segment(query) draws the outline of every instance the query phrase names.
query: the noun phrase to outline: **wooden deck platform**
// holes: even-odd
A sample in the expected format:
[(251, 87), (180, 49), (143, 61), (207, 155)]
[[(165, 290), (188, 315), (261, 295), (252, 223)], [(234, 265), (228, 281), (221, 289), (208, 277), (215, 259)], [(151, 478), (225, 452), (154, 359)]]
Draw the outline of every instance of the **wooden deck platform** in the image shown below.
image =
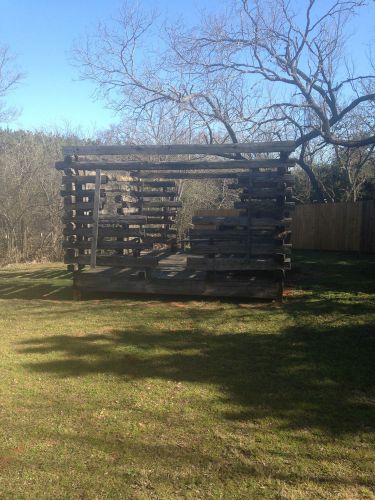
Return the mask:
[(243, 272), (241, 276), (228, 273), (210, 273), (187, 269), (187, 255), (182, 253), (173, 253), (160, 260), (157, 268), (145, 271), (132, 268), (106, 268), (100, 267), (93, 269), (88, 269), (81, 272), (74, 273), (74, 287), (79, 293), (90, 292), (106, 293), (111, 292), (129, 294), (148, 294), (197, 296), (230, 297), (271, 299), (281, 299), (282, 291), (280, 283), (271, 279), (257, 278), (256, 273), (252, 276)]

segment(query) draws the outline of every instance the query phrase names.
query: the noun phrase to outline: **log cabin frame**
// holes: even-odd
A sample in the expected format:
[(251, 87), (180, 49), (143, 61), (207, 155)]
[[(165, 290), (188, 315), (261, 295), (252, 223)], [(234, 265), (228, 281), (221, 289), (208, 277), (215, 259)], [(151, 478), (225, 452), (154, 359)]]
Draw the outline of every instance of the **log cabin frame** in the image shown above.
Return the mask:
[[(289, 141), (225, 144), (89, 146), (68, 146), (63, 148), (64, 160), (55, 163), (56, 169), (63, 172), (61, 193), (64, 201), (64, 261), (73, 273), (73, 287), (77, 297), (88, 291), (101, 293), (114, 292), (141, 294), (154, 294), (281, 299), (285, 274), (290, 267), (290, 233), (291, 215), (294, 205), (291, 192), (293, 179), (290, 169), (296, 163), (288, 157), (294, 149), (294, 142)], [(206, 179), (210, 178), (231, 179), (230, 188), (238, 191), (238, 197), (233, 213), (208, 212), (193, 216), (187, 252), (176, 239), (175, 219), (177, 211), (181, 206), (176, 181), (180, 179)], [(174, 156), (169, 162), (167, 156)]]

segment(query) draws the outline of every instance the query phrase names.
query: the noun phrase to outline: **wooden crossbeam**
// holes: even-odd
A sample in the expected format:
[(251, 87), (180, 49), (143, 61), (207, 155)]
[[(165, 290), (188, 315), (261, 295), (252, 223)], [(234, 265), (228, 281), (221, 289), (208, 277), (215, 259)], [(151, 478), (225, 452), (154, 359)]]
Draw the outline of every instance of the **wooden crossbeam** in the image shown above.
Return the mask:
[(162, 145), (132, 145), (110, 146), (67, 146), (63, 147), (63, 152), (64, 156), (75, 155), (138, 155), (142, 154), (151, 155), (167, 155), (190, 154), (199, 154), (212, 155), (245, 153), (292, 152), (295, 148), (295, 141), (275, 141), (273, 142), (243, 143), (209, 144), (184, 144)]
[[(167, 170), (202, 170), (213, 169), (218, 170), (241, 169), (270, 168), (277, 168), (281, 166), (286, 166), (291, 167), (295, 165), (295, 160), (265, 159), (255, 159), (253, 160), (232, 160), (210, 161), (178, 161), (156, 162), (142, 162), (138, 161), (120, 162), (94, 161), (85, 161), (83, 160), (73, 163), (77, 169), (82, 170), (93, 171), (99, 168), (105, 171), (151, 171), (158, 170), (162, 171)], [(55, 163), (56, 170), (65, 170), (67, 166), (66, 161), (59, 161)]]

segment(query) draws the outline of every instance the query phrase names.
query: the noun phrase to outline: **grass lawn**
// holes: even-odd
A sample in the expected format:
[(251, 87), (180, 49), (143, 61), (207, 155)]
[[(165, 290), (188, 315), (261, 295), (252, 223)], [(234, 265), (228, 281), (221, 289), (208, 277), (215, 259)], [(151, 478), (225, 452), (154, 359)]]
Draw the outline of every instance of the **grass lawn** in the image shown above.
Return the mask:
[(0, 499), (245, 499), (262, 498), (313, 499), (318, 498), (351, 499), (375, 498), (374, 466), (375, 452), (375, 373), (374, 350), (375, 326), (375, 257), (359, 257), (340, 254), (300, 252), (293, 257), (296, 263), (285, 303), (245, 303), (222, 301), (138, 298), (72, 301), (69, 276), (62, 265), (29, 265), (0, 269), (0, 363)]

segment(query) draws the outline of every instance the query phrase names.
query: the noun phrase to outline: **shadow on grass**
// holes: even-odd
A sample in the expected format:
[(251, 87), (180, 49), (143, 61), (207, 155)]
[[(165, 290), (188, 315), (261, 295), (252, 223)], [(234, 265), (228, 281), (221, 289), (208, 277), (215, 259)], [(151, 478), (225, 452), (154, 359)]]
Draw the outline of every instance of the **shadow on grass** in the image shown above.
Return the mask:
[[(113, 374), (128, 380), (153, 378), (219, 386), (224, 396), (221, 409), (228, 419), (249, 420), (277, 418), (281, 427), (293, 429), (318, 428), (333, 434), (365, 432), (375, 429), (375, 409), (371, 398), (374, 393), (374, 358), (375, 326), (370, 314), (373, 310), (369, 303), (362, 303), (350, 308), (344, 304), (337, 303), (338, 313), (332, 320), (328, 317), (322, 322), (314, 323), (314, 318), (322, 317), (334, 304), (321, 300), (311, 301), (293, 300), (284, 307), (292, 321), (293, 326), (281, 326), (278, 333), (261, 333), (249, 331), (242, 333), (228, 332), (216, 335), (203, 329), (167, 331), (156, 323), (151, 332), (143, 327), (131, 330), (117, 330), (107, 334), (93, 334), (79, 337), (72, 335), (54, 335), (47, 338), (35, 338), (21, 342), (21, 353), (46, 354), (56, 353), (57, 359), (27, 364), (30, 370), (62, 377), (78, 377), (101, 373)], [(203, 312), (193, 308), (188, 314), (198, 326)], [(253, 312), (237, 308), (236, 315), (248, 315), (250, 326)], [(205, 322), (216, 316), (216, 311), (205, 311)], [(336, 320), (341, 317), (346, 318), (343, 324)]]
[[(184, 310), (187, 318), (191, 320), (192, 330), (183, 330), (170, 314), (169, 308), (155, 306), (147, 316), (148, 323), (153, 325), (151, 331), (141, 324), (130, 329), (115, 330), (107, 334), (75, 335), (53, 335), (49, 337), (36, 337), (23, 341), (20, 346), (21, 353), (38, 354), (37, 361), (26, 365), (30, 370), (62, 377), (79, 377), (100, 373), (114, 374), (126, 380), (153, 378), (215, 385), (221, 389), (223, 396), (221, 409), (228, 419), (256, 420), (266, 418), (276, 418), (282, 427), (296, 429), (305, 427), (322, 429), (333, 434), (364, 432), (375, 429), (375, 409), (373, 403), (375, 375), (374, 368), (375, 336), (374, 305), (369, 298), (359, 294), (374, 291), (373, 273), (375, 258), (351, 259), (336, 254), (299, 252), (296, 259), (304, 280), (301, 286), (312, 294), (290, 299), (279, 309), (266, 305), (205, 310), (190, 304)], [(69, 274), (64, 271), (39, 271), (27, 273), (21, 272), (4, 272), (9, 280), (8, 291), (0, 273), (0, 298), (58, 298), (72, 292), (66, 285)], [(265, 317), (270, 318), (278, 327), (258, 329), (257, 320), (265, 321)], [(98, 305), (93, 301), (87, 301), (82, 307), (88, 313)], [(228, 323), (227, 332), (215, 334), (215, 326)], [(236, 325), (241, 320), (241, 332), (231, 331), (230, 324)], [(117, 308), (116, 302), (103, 302), (103, 307)], [(133, 298), (140, 305), (145, 301), (144, 297)], [(173, 332), (164, 327), (169, 324), (177, 327)], [(69, 311), (58, 311), (62, 318)], [(158, 297), (153, 297), (153, 303), (161, 302)], [(49, 360), (43, 360), (43, 355), (48, 355)], [(56, 316), (57, 312), (52, 310), (50, 314)]]
[(40, 269), (33, 271), (27, 271), (21, 269), (19, 270), (8, 270), (0, 271), (0, 299), (24, 299), (28, 300), (37, 299), (60, 300), (68, 300), (72, 299), (72, 290), (71, 283), (72, 273), (62, 269), (50, 270), (52, 269)]
[(293, 253), (293, 265), (292, 270), (288, 275), (288, 285), (294, 287), (301, 287), (305, 290), (329, 290), (338, 292), (359, 293), (371, 293), (375, 292), (375, 255), (361, 255), (353, 253), (298, 251)]

